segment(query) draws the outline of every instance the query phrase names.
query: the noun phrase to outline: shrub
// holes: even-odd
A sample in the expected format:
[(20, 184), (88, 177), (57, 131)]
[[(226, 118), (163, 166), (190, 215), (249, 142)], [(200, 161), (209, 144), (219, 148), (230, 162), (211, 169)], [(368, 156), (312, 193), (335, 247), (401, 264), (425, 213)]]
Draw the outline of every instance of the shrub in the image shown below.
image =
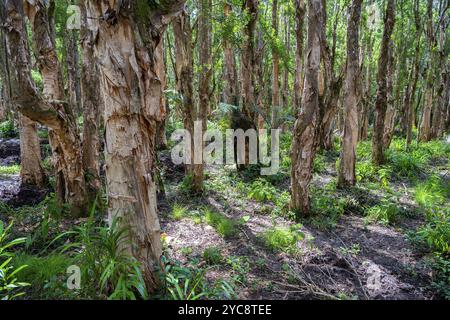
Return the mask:
[(203, 253), (203, 259), (210, 265), (217, 265), (223, 262), (223, 257), (219, 248), (215, 247), (207, 247)]
[(417, 233), (419, 239), (429, 247), (433, 251), (441, 254), (450, 255), (450, 208), (441, 209), (435, 208), (430, 210), (428, 214), (428, 223), (424, 226), (420, 228)]
[(19, 267), (15, 267), (11, 263), (14, 257), (14, 253), (10, 252), (9, 249), (17, 245), (21, 244), (26, 240), (23, 238), (19, 238), (12, 240), (8, 240), (10, 229), (11, 231), (12, 224), (5, 228), (3, 222), (0, 220), (0, 300), (12, 300), (24, 294), (23, 288), (29, 285), (28, 283), (18, 281), (19, 272), (27, 267), (26, 265), (19, 265)]
[(0, 124), (0, 138), (8, 139), (9, 138), (14, 138), (18, 136), (18, 131), (15, 129), (13, 120), (8, 120), (1, 123)]
[(71, 294), (66, 287), (66, 270), (74, 262), (71, 258), (61, 254), (51, 254), (47, 256), (42, 256), (30, 255), (22, 253), (18, 255), (13, 260), (16, 265), (27, 265), (27, 268), (21, 270), (18, 274), (22, 279), (31, 285), (29, 292), (31, 295), (39, 298), (52, 299), (66, 297)]
[(385, 225), (393, 223), (397, 221), (401, 211), (397, 205), (386, 200), (383, 200), (381, 204), (370, 207), (366, 212), (366, 216), (365, 221), (368, 223), (378, 222)]
[(323, 154), (317, 153), (314, 159), (313, 166), (313, 172), (317, 173), (321, 173), (325, 171), (326, 169), (326, 164), (325, 157)]
[(10, 166), (0, 166), (0, 175), (8, 175), (19, 174), (20, 172), (20, 165), (12, 165)]
[(393, 153), (391, 149), (387, 151), (387, 159), (391, 166), (392, 170), (397, 176), (404, 177), (414, 177), (423, 171), (427, 160), (424, 156), (417, 153), (411, 152), (394, 152)]
[(187, 207), (181, 205), (177, 203), (173, 205), (172, 211), (172, 215), (171, 213), (172, 218), (176, 220), (180, 220), (185, 217), (186, 217), (187, 213)]
[(267, 247), (274, 251), (280, 251), (288, 253), (295, 253), (298, 251), (297, 244), (298, 241), (304, 239), (304, 234), (299, 230), (301, 226), (299, 225), (295, 225), (288, 228), (286, 227), (274, 227), (263, 232), (262, 235), (263, 240)]
[(205, 219), (206, 223), (210, 225), (216, 229), (216, 230), (222, 237), (227, 238), (234, 236), (237, 232), (237, 226), (235, 222), (231, 219), (217, 212), (213, 211), (209, 208), (204, 208)]
[(272, 185), (266, 180), (262, 178), (260, 178), (253, 182), (248, 193), (248, 198), (261, 202), (268, 200), (269, 201), (273, 201), (277, 192), (276, 188)]
[(73, 230), (60, 235), (59, 237), (70, 236), (75, 236), (76, 242), (70, 242), (61, 248), (62, 252), (75, 252), (74, 261), (80, 264), (82, 273), (82, 278), (86, 279), (83, 289), (86, 296), (97, 296), (99, 293), (104, 294), (110, 299), (129, 299), (134, 300), (138, 298), (147, 299), (148, 297), (146, 287), (138, 261), (131, 257), (121, 249), (121, 243), (127, 239), (128, 235), (128, 228), (118, 228), (119, 218), (113, 220), (110, 227), (100, 226), (96, 226), (93, 219), (95, 207), (91, 210), (91, 215), (87, 222)]
[(415, 199), (417, 203), (423, 207), (431, 207), (442, 204), (446, 203), (446, 198), (450, 193), (450, 183), (445, 183), (438, 175), (433, 175), (425, 182), (417, 184), (415, 191)]
[(232, 284), (225, 280), (221, 279), (210, 285), (206, 279), (205, 274), (207, 270), (187, 267), (182, 267), (174, 263), (169, 263), (165, 262), (165, 270), (160, 275), (164, 284), (165, 284), (162, 298), (170, 300), (188, 300), (211, 299), (236, 299), (236, 294)]

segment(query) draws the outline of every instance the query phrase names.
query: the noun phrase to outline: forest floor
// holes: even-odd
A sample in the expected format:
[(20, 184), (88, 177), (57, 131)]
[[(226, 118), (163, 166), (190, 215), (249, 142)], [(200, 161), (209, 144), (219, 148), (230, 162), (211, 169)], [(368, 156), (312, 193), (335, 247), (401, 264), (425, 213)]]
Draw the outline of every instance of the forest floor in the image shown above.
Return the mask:
[[(314, 215), (296, 222), (288, 208), (289, 198), (289, 163), (284, 163), (278, 175), (261, 178), (257, 167), (238, 173), (233, 166), (208, 166), (205, 175), (205, 192), (200, 195), (191, 194), (187, 186), (189, 182), (182, 166), (175, 166), (170, 160), (170, 154), (166, 151), (160, 155), (165, 194), (158, 197), (165, 255), (170, 262), (200, 273), (212, 284), (222, 280), (230, 283), (234, 293), (230, 295), (242, 299), (432, 299), (440, 297), (432, 286), (433, 272), (430, 262), (430, 252), (413, 242), (418, 229), (426, 224), (424, 213), (417, 201), (415, 188), (417, 184), (430, 178), (431, 174), (437, 175), (447, 184), (450, 179), (448, 155), (429, 162), (426, 169), (420, 168), (407, 177), (396, 175), (394, 166), (387, 175), (384, 171), (366, 172), (374, 169), (358, 169), (361, 183), (349, 190), (336, 189), (338, 152), (321, 153), (316, 160), (311, 188)], [(1, 172), (0, 177), (0, 200), (16, 207), (23, 205), (17, 198), (26, 198), (33, 206), (44, 197), (48, 189), (16, 196), (19, 185), (18, 172)], [(15, 227), (18, 234), (37, 230), (35, 219), (25, 218), (18, 221)], [(371, 152), (367, 150), (369, 143), (365, 143), (361, 153)], [(61, 229), (70, 229), (67, 221), (58, 224), (68, 226)], [(285, 150), (282, 162), (287, 162)], [(0, 211), (0, 219), (7, 220)], [(449, 203), (448, 193), (444, 202)]]
[[(166, 191), (167, 197), (161, 206), (163, 231), (167, 234), (166, 241), (168, 254), (187, 265), (195, 266), (199, 262), (208, 265), (206, 276), (213, 280), (220, 279), (236, 279), (240, 287), (235, 291), (240, 299), (431, 299), (437, 297), (431, 286), (433, 272), (426, 254), (410, 241), (420, 226), (425, 224), (425, 218), (415, 200), (414, 182), (407, 179), (391, 179), (387, 188), (377, 187), (373, 189), (361, 186), (348, 191), (335, 190), (336, 177), (336, 154), (324, 157), (320, 169), (315, 173), (312, 184), (313, 196), (320, 196), (318, 207), (324, 209), (311, 217), (294, 223), (292, 217), (280, 215), (277, 209), (279, 199), (254, 199), (251, 188), (245, 189), (244, 185), (260, 187), (260, 183), (252, 184), (256, 180), (237, 173), (234, 167), (212, 166), (207, 169), (207, 190), (200, 198), (182, 189), (182, 167), (176, 175), (172, 168), (168, 169)], [(363, 211), (382, 207), (388, 201), (396, 207), (395, 219), (391, 221), (370, 221)], [(211, 210), (232, 221), (236, 229), (228, 236), (213, 223), (206, 222), (198, 217)], [(275, 183), (274, 197), (283, 197), (289, 189), (289, 174), (282, 174)], [(433, 167), (446, 180), (450, 179), (449, 168), (445, 159)], [(345, 199), (346, 203), (334, 209), (339, 199)], [(428, 179), (422, 171), (423, 180)]]

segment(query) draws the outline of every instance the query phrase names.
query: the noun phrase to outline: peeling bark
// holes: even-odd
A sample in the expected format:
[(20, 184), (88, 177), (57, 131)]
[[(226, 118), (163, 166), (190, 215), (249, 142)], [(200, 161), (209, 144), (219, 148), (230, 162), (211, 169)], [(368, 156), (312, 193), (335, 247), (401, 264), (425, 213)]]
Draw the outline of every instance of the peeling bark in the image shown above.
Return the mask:
[(100, 156), (100, 142), (98, 125), (101, 119), (100, 114), (104, 111), (103, 101), (100, 92), (100, 84), (99, 69), (94, 56), (94, 45), (95, 41), (94, 34), (91, 30), (92, 22), (88, 19), (85, 5), (83, 0), (79, 1), (82, 14), (82, 21), (80, 34), (83, 57), (81, 72), (82, 105), (83, 113), (83, 133), (82, 154), (83, 168), (85, 172), (89, 202), (93, 201), (97, 195), (101, 187), (99, 158)]
[(44, 170), (41, 164), (41, 155), (39, 138), (37, 132), (37, 126), (35, 122), (19, 113), (20, 137), (21, 163), (20, 178), (21, 176), (21, 183), (27, 185), (32, 185), (40, 187), (44, 187), (48, 181)]
[(255, 112), (256, 105), (255, 88), (255, 72), (256, 68), (255, 49), (255, 36), (256, 24), (258, 16), (258, 0), (244, 0), (244, 8), (249, 16), (249, 19), (244, 29), (245, 37), (244, 46), (242, 50), (241, 67), (241, 82), (242, 86), (241, 90), (242, 106), (242, 110), (247, 117), (257, 126), (257, 112)]
[(129, 239), (121, 244), (124, 250), (135, 257), (140, 264), (147, 290), (152, 291), (159, 285), (155, 272), (155, 266), (162, 266), (161, 230), (157, 214), (155, 175), (156, 167), (156, 125), (165, 118), (165, 110), (161, 101), (161, 81), (157, 75), (156, 48), (160, 41), (163, 31), (173, 16), (181, 11), (184, 1), (166, 1), (155, 8), (144, 2), (138, 5), (133, 1), (117, 1), (101, 2), (90, 0), (86, 3), (88, 15), (96, 22), (96, 33), (95, 54), (100, 66), (101, 87), (105, 100), (105, 148), (106, 170), (110, 221), (115, 218), (119, 218), (119, 226), (129, 228)]
[(376, 110), (376, 113), (372, 143), (372, 161), (377, 165), (383, 164), (385, 160), (384, 153), (384, 147), (383, 140), (387, 102), (386, 76), (388, 61), (388, 53), (395, 21), (395, 0), (388, 0), (386, 10), (384, 22), (384, 30), (382, 38), (380, 54), (378, 63), (377, 84), (377, 94), (375, 106)]
[(345, 79), (344, 102), (344, 126), (338, 183), (339, 187), (351, 186), (355, 185), (356, 181), (355, 169), (356, 159), (356, 148), (358, 140), (358, 97), (359, 65), (359, 29), (361, 13), (362, 0), (353, 0), (351, 7), (349, 9), (349, 15), (347, 37), (347, 67)]
[[(5, 4), (5, 22), (8, 53), (11, 58), (12, 74), (12, 99), (22, 114), (30, 119), (50, 128), (49, 132), (53, 154), (54, 165), (56, 172), (56, 191), (59, 203), (65, 202), (69, 204), (73, 215), (80, 215), (86, 213), (84, 172), (81, 161), (81, 147), (74, 117), (62, 100), (63, 96), (61, 88), (60, 76), (57, 57), (52, 38), (52, 33), (45, 5), (42, 1), (25, 1), (25, 11), (21, 1), (15, 0), (7, 0)], [(28, 15), (33, 32), (33, 41), (38, 59), (38, 66), (42, 74), (44, 87), (43, 98), (38, 92), (31, 76), (28, 40), (24, 26), (24, 13)]]
[(321, 49), (320, 40), (323, 26), (322, 13), (322, 0), (311, 0), (309, 3), (307, 48), (305, 70), (305, 79), (304, 88), (302, 96), (302, 109), (294, 125), (293, 140), (291, 152), (292, 163), (291, 174), (291, 209), (299, 214), (306, 216), (310, 214), (309, 186), (312, 178), (312, 168), (317, 146), (317, 138), (319, 119), (319, 98), (318, 94), (319, 90), (318, 78), (320, 66)]

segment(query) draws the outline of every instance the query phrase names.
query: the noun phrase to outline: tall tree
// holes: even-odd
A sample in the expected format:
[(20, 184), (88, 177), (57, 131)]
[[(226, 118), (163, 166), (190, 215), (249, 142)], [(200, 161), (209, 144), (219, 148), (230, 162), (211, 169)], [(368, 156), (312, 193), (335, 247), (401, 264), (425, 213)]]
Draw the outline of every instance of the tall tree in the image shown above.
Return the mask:
[(193, 54), (194, 45), (192, 41), (192, 29), (189, 14), (184, 10), (181, 14), (176, 17), (173, 22), (173, 29), (175, 41), (175, 64), (177, 83), (177, 89), (182, 99), (182, 112), (184, 128), (189, 131), (191, 138), (190, 144), (191, 148), (189, 161), (186, 165), (186, 174), (194, 175), (195, 174), (192, 156), (194, 153), (194, 122), (197, 118), (197, 109), (195, 105), (193, 88), (194, 70), (194, 52)]
[(435, 63), (434, 63), (436, 39), (433, 26), (433, 0), (427, 0), (427, 25), (425, 34), (427, 39), (427, 73), (425, 81), (425, 92), (424, 103), (421, 116), (418, 140), (426, 142), (430, 140), (432, 136), (431, 127), (433, 105), (434, 99), (433, 100), (434, 88), (435, 74), (434, 67)]
[(377, 94), (375, 106), (376, 112), (372, 142), (372, 161), (377, 165), (383, 164), (385, 160), (383, 139), (384, 131), (385, 119), (387, 104), (387, 95), (386, 82), (387, 68), (389, 56), (389, 47), (391, 43), (391, 37), (395, 23), (395, 0), (387, 0), (386, 10), (384, 20), (384, 30), (382, 38), (378, 64), (377, 81)]
[(342, 146), (338, 184), (342, 187), (355, 185), (356, 181), (355, 169), (356, 157), (356, 149), (358, 138), (358, 94), (357, 90), (359, 78), (359, 29), (361, 13), (362, 0), (353, 0), (349, 9), (349, 13), (347, 35), (347, 61), (345, 81), (344, 92), (344, 129), (342, 141)]
[(307, 46), (305, 68), (305, 80), (302, 98), (302, 109), (296, 120), (294, 125), (293, 138), (291, 153), (292, 162), (291, 175), (291, 209), (303, 215), (309, 215), (310, 211), (309, 186), (312, 178), (312, 168), (317, 146), (317, 133), (319, 121), (319, 87), (318, 78), (320, 65), (321, 49), (320, 38), (324, 27), (322, 13), (322, 0), (310, 0), (308, 4), (308, 27)]
[[(64, 202), (69, 204), (74, 215), (79, 215), (85, 213), (86, 204), (85, 191), (85, 177), (81, 159), (81, 145), (77, 130), (75, 119), (63, 101), (58, 61), (52, 36), (51, 20), (48, 15), (45, 1), (25, 1), (26, 12), (20, 0), (9, 0), (4, 2), (5, 7), (3, 20), (6, 27), (6, 33), (8, 54), (11, 59), (11, 66), (12, 98), (21, 113), (32, 120), (50, 128), (50, 137), (56, 172), (56, 192), (60, 203)], [(28, 50), (28, 40), (24, 26), (24, 11), (28, 15), (33, 33), (33, 41), (38, 59), (38, 64), (43, 80), (43, 97), (39, 93), (31, 76), (30, 66), (31, 62)]]
[(99, 124), (104, 107), (102, 98), (100, 94), (100, 84), (99, 67), (94, 55), (95, 32), (93, 32), (92, 23), (91, 19), (88, 19), (84, 0), (80, 0), (79, 3), (81, 10), (81, 21), (80, 38), (83, 57), (82, 61), (81, 74), (82, 105), (83, 115), (83, 141), (82, 145), (83, 159), (83, 168), (87, 177), (87, 191), (91, 201), (96, 197), (101, 187), (99, 158), (100, 154)]
[(155, 176), (156, 124), (164, 119), (165, 111), (161, 107), (162, 86), (156, 70), (155, 51), (166, 25), (172, 17), (181, 11), (184, 3), (182, 0), (171, 0), (155, 5), (140, 1), (115, 1), (101, 2), (91, 0), (87, 2), (88, 14), (96, 23), (97, 36), (95, 46), (95, 53), (100, 62), (101, 89), (105, 98), (105, 147), (106, 171), (110, 221), (116, 217), (120, 219), (119, 227), (129, 227), (129, 240), (122, 242), (122, 247), (140, 263), (147, 290), (152, 291), (159, 284), (154, 271), (156, 266), (161, 265), (161, 232), (157, 212)]
[[(212, 5), (211, 0), (200, 0), (199, 3), (198, 42), (199, 48), (198, 46), (199, 66), (200, 70), (199, 75), (199, 103), (197, 116), (196, 120), (201, 122), (202, 126), (202, 139), (207, 126), (207, 118), (210, 108), (210, 102), (211, 90), (210, 83), (212, 79), (212, 56), (211, 51), (212, 47), (211, 30), (211, 9)], [(193, 190), (198, 192), (203, 190), (204, 168), (203, 159), (200, 159), (202, 163), (198, 164), (194, 164), (193, 185)], [(202, 151), (204, 145), (203, 138), (202, 140)], [(196, 151), (194, 158), (198, 153)]]
[[(224, 102), (231, 105), (238, 106), (239, 104), (238, 92), (238, 87), (236, 84), (238, 83), (234, 52), (232, 42), (227, 38), (231, 35), (226, 34), (223, 42), (224, 62), (224, 72), (223, 76), (224, 84), (223, 94)], [(224, 2), (224, 11), (225, 19), (229, 18), (232, 8), (228, 2)]]
[(421, 24), (421, 20), (419, 10), (419, 0), (415, 0), (413, 6), (414, 22), (415, 26), (416, 38), (416, 42), (414, 54), (413, 65), (411, 68), (411, 73), (410, 80), (407, 85), (405, 96), (404, 104), (404, 108), (406, 116), (406, 143), (407, 149), (412, 141), (413, 128), (415, 121), (414, 98), (420, 73), (420, 57), (422, 29)]
[(244, 45), (242, 50), (241, 65), (241, 80), (242, 86), (241, 90), (242, 102), (242, 110), (248, 119), (254, 123), (255, 129), (257, 125), (257, 112), (255, 112), (256, 107), (255, 84), (256, 57), (255, 56), (255, 39), (256, 25), (258, 17), (258, 0), (244, 0), (244, 6), (243, 8), (249, 17), (244, 29), (245, 37)]
[(296, 114), (300, 107), (301, 93), (303, 89), (303, 79), (304, 75), (303, 69), (303, 65), (304, 29), (304, 23), (306, 10), (305, 1), (303, 0), (295, 0), (295, 14), (296, 26), (295, 30), (296, 40), (295, 65), (294, 95), (294, 109)]
[[(275, 46), (273, 46), (272, 51), (272, 60), (273, 64), (272, 75), (272, 115), (271, 124), (272, 128), (277, 128), (278, 124), (278, 119), (280, 112), (280, 101), (279, 78), (279, 61), (278, 48)], [(279, 23), (278, 10), (278, 0), (272, 0), (272, 26), (275, 38), (279, 37), (278, 36), (278, 27)]]

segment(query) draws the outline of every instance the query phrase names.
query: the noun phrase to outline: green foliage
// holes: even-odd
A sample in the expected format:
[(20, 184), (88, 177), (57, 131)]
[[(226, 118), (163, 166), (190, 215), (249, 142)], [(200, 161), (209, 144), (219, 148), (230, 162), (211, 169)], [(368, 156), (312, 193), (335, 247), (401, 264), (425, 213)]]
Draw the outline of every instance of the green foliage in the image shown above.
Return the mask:
[(173, 263), (166, 263), (165, 270), (161, 275), (163, 284), (165, 284), (163, 296), (162, 298), (170, 300), (188, 300), (211, 299), (232, 299), (237, 297), (233, 287), (229, 282), (222, 279), (211, 285), (206, 280), (205, 274), (207, 270), (199, 268), (182, 267)]
[(409, 178), (417, 176), (418, 174), (422, 172), (426, 163), (426, 158), (419, 154), (414, 152), (410, 153), (402, 152), (389, 152), (389, 149), (387, 153), (387, 158), (392, 168), (392, 170), (397, 176), (404, 177), (409, 177)]
[(223, 261), (223, 257), (219, 248), (215, 247), (207, 247), (203, 253), (203, 259), (210, 265), (218, 265), (222, 263)]
[(326, 164), (325, 157), (323, 154), (319, 153), (317, 153), (314, 159), (313, 166), (313, 172), (318, 173), (323, 173), (326, 169)]
[(317, 189), (312, 190), (313, 194), (311, 198), (311, 207), (313, 214), (309, 219), (310, 224), (314, 227), (320, 230), (326, 230), (335, 227), (341, 216), (345, 211), (345, 209), (348, 203), (348, 199), (341, 197), (337, 197), (334, 193), (333, 189), (335, 185), (331, 185), (326, 188), (321, 190)]
[(12, 165), (10, 166), (0, 166), (0, 175), (10, 175), (19, 174), (20, 172), (20, 165)]
[(450, 256), (450, 208), (448, 207), (443, 209), (439, 208), (434, 208), (429, 211), (426, 225), (419, 228), (417, 232), (417, 236), (423, 243), (427, 244), (430, 249), (434, 252)]
[(433, 257), (431, 264), (434, 271), (433, 274), (432, 286), (444, 299), (450, 300), (450, 259), (441, 254), (436, 253)]
[[(27, 265), (14, 264), (15, 266), (11, 263), (15, 255), (9, 250), (13, 247), (21, 244), (26, 240), (23, 238), (19, 238), (12, 240), (8, 240), (12, 224), (5, 228), (3, 223), (0, 219), (0, 300), (11, 300), (23, 295), (23, 288), (29, 285), (28, 283), (19, 281), (17, 277), (20, 271), (25, 269)], [(20, 267), (14, 267), (18, 265)]]
[(0, 138), (6, 139), (10, 138), (14, 138), (18, 136), (18, 132), (14, 126), (14, 121), (12, 120), (8, 120), (1, 123), (0, 124)]
[(276, 188), (272, 185), (266, 180), (262, 178), (259, 178), (253, 182), (248, 193), (248, 198), (253, 199), (260, 202), (267, 201), (273, 201), (275, 198), (277, 192)]
[(210, 225), (215, 228), (220, 235), (225, 238), (229, 238), (237, 234), (237, 226), (236, 222), (220, 213), (213, 211), (210, 208), (206, 207), (203, 210), (206, 223)]
[(355, 168), (357, 180), (359, 182), (374, 182), (378, 183), (383, 187), (387, 188), (392, 175), (392, 170), (388, 167), (378, 167), (374, 165), (371, 161), (363, 161), (361, 162), (357, 162)]
[(266, 246), (270, 249), (274, 251), (280, 251), (288, 253), (297, 253), (298, 251), (297, 242), (305, 238), (304, 234), (300, 231), (301, 225), (293, 225), (288, 228), (286, 227), (273, 227), (267, 230), (262, 233), (262, 238)]
[(393, 203), (388, 200), (383, 199), (383, 201), (379, 204), (371, 207), (367, 209), (365, 219), (366, 223), (370, 223), (377, 222), (385, 225), (395, 223), (398, 219), (398, 218), (402, 211), (397, 205)]
[(232, 268), (233, 274), (233, 278), (235, 281), (244, 285), (247, 284), (248, 280), (248, 274), (251, 268), (249, 259), (245, 256), (229, 256), (227, 259), (227, 264)]
[(172, 215), (171, 213), (172, 218), (176, 220), (180, 220), (187, 216), (187, 207), (181, 205), (177, 203), (173, 205), (172, 211)]
[(28, 293), (33, 297), (37, 297), (47, 299), (56, 299), (70, 296), (71, 292), (66, 288), (66, 269), (74, 262), (71, 258), (61, 254), (54, 253), (44, 256), (30, 255), (23, 253), (16, 255), (13, 261), (15, 265), (27, 265), (27, 268), (21, 270), (18, 274), (23, 281), (30, 283), (31, 287)]
[(82, 278), (88, 283), (83, 283), (83, 293), (88, 296), (95, 296), (99, 293), (103, 293), (110, 299), (127, 299), (134, 300), (138, 298), (147, 299), (147, 292), (139, 264), (134, 258), (129, 256), (122, 248), (121, 244), (128, 241), (129, 228), (119, 226), (120, 217), (113, 220), (110, 227), (100, 226), (96, 226), (93, 217), (95, 211), (95, 207), (93, 207), (90, 218), (85, 223), (71, 231), (62, 234), (57, 237), (74, 237), (75, 241), (64, 245), (61, 249), (62, 252), (72, 252), (74, 255), (74, 260), (79, 263), (82, 271)]
[(450, 183), (445, 183), (440, 177), (436, 175), (432, 175), (426, 182), (420, 183), (416, 185), (415, 192), (415, 199), (418, 204), (423, 207), (428, 208), (438, 205), (445, 204), (447, 196), (450, 196)]

